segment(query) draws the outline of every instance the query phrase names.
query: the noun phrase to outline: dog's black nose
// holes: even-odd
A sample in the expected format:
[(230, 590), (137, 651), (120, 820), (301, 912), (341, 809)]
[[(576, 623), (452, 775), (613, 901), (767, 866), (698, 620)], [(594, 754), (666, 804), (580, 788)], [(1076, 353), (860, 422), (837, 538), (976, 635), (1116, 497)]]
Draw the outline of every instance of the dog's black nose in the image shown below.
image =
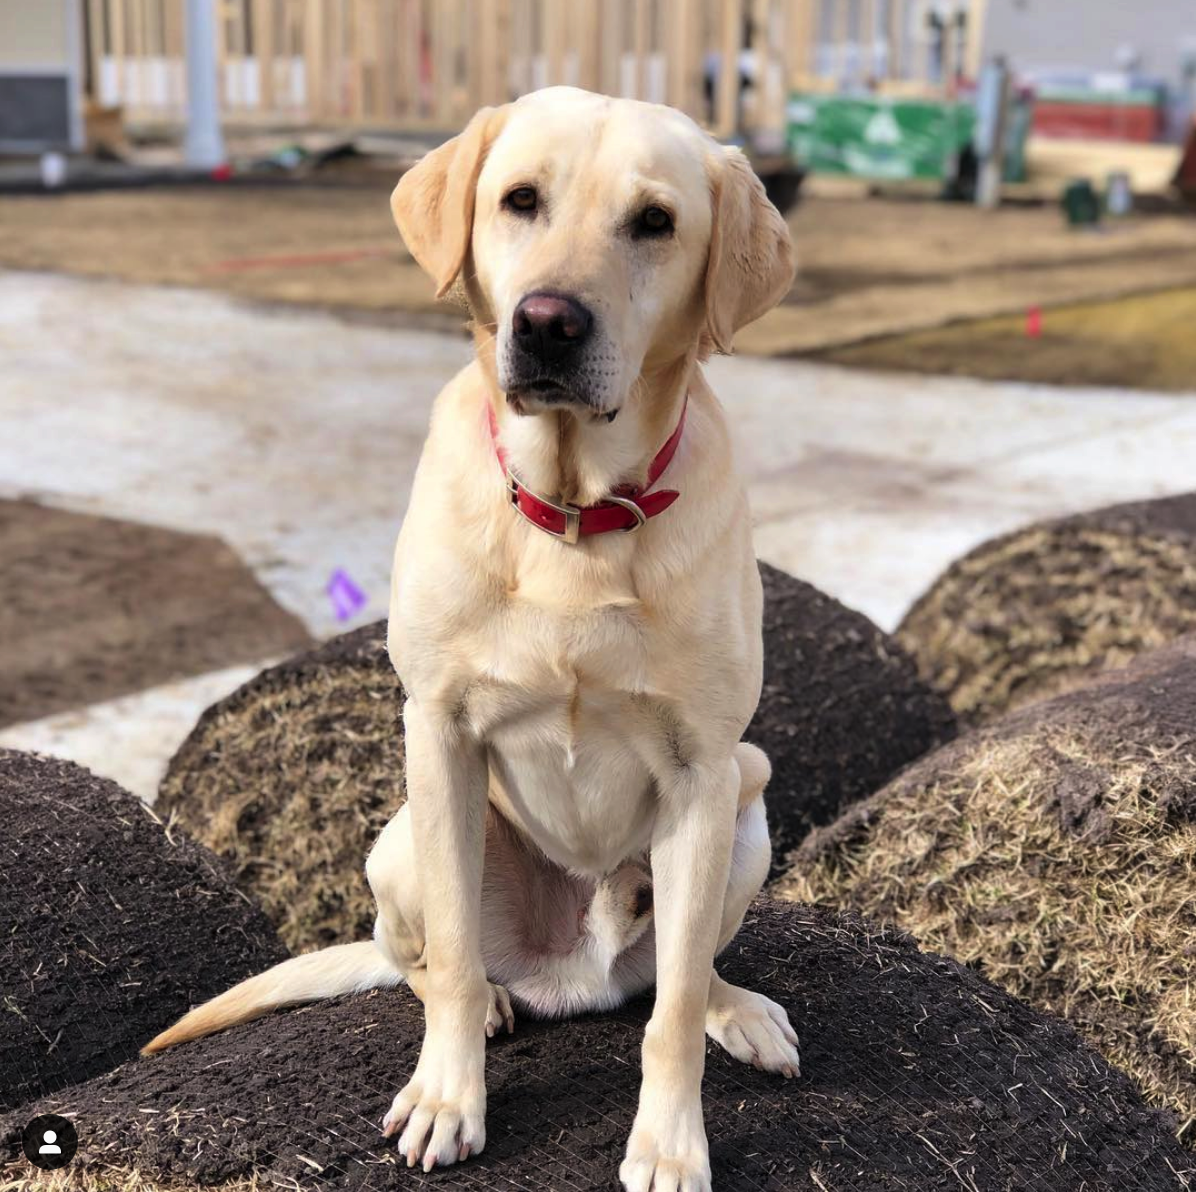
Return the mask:
[(522, 299), (515, 310), (512, 327), (516, 343), (523, 352), (546, 364), (559, 363), (565, 359), (585, 342), (591, 331), (593, 319), (589, 310), (571, 298), (547, 294), (531, 294)]

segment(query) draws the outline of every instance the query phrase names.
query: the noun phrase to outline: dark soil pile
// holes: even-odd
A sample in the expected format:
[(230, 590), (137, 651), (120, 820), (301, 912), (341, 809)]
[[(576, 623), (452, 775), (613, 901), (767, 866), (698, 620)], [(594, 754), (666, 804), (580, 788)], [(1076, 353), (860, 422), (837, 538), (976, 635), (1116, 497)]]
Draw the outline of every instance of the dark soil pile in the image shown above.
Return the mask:
[[(824, 910), (760, 902), (720, 966), (729, 979), (754, 986), (786, 1006), (803, 1040), (803, 1076), (791, 1082), (746, 1068), (710, 1046), (704, 1098), (715, 1184), (720, 1192), (807, 1189), (811, 1192), (1060, 1192), (1182, 1189), (1179, 1173), (1194, 1168), (1164, 1116), (1144, 1106), (1129, 1081), (1086, 1047), (1069, 1027), (1017, 1001), (949, 959), (920, 953), (907, 936)], [(352, 1190), (429, 1186), (460, 1189), (606, 1190), (618, 1187), (617, 1169), (635, 1111), (647, 998), (619, 1013), (558, 1024), (523, 1022), (488, 1048), (488, 1142), (481, 1157), (430, 1178), (401, 1166), (379, 1135), (380, 1118), (415, 1063), (422, 1029), (422, 1011), (408, 991), (356, 997), (270, 1017), (129, 1066), (38, 1105), (77, 1120), (82, 1140), (73, 1188), (100, 1189), (138, 1172), (137, 1190), (228, 1184)], [(26, 1114), (0, 1121), (0, 1182)]]
[(178, 831), (168, 833), (139, 799), (71, 763), (0, 749), (0, 1059), (0, 1108), (8, 1108), (110, 1069), (132, 1057), (147, 1040), (189, 1008), (287, 955), (262, 912), (235, 889), (214, 857)]
[(1110, 1060), (1129, 1073), (1153, 1102), (1176, 1110), (1185, 1141), (1196, 1145), (1196, 743), (1196, 638), (1190, 637), (1093, 680), (1087, 687), (1029, 707), (961, 738), (919, 762), (880, 792), (804, 842), (782, 891), (796, 898), (849, 906), (910, 931), (923, 945), (975, 965), (1010, 992), (1066, 1017)]
[(813, 826), (831, 821), (844, 807), (875, 792), (902, 767), (955, 735), (955, 720), (945, 700), (927, 687), (903, 649), (869, 620), (806, 583), (764, 563), (764, 681), (760, 706), (745, 736), (763, 748), (773, 764), (773, 778), (766, 797), (775, 858), (782, 859)]
[[(156, 804), (234, 866), (239, 886), (258, 897), (292, 950), (370, 937), (375, 909), (364, 875), (364, 857), (403, 798), (404, 753), (400, 719), (402, 690), (385, 649), (385, 622), (377, 622), (271, 668), (205, 712), (170, 764)], [(765, 591), (765, 674), (761, 706), (746, 736), (768, 751), (775, 773), (767, 796), (776, 857), (797, 844), (812, 824), (828, 822), (848, 803), (872, 793), (901, 767), (954, 734), (954, 721), (946, 702), (918, 679), (912, 661), (868, 619), (775, 568), (761, 565)]]
[(233, 865), (239, 887), (257, 896), (287, 945), (294, 950), (370, 937), (375, 909), (363, 872), (366, 854), (403, 799), (404, 753), (401, 720), (402, 690), (385, 648), (385, 622), (378, 621), (267, 670), (206, 711), (170, 763), (156, 805), (159, 815), (169, 815)]
[(221, 540), (142, 524), (48, 508), (29, 501), (0, 501), (0, 639), (5, 645), (0, 674), (0, 725), (33, 719), (180, 678), (288, 652), (311, 640), (300, 620), (281, 608), (235, 553)]
[(952, 565), (906, 615), (896, 637), (916, 658), (921, 674), (949, 699), (962, 720), (981, 724), (1008, 709), (1073, 688), (1092, 672), (1124, 665), (1136, 655), (1196, 629), (1196, 492), (1181, 496), (1118, 506), (1030, 527), (983, 544)]

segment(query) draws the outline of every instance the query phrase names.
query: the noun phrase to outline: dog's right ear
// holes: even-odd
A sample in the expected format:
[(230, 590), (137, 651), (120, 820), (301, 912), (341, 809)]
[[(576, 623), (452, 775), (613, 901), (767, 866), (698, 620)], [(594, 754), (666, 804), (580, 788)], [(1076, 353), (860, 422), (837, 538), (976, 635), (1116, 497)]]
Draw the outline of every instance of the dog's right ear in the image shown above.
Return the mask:
[(436, 284), (436, 298), (441, 298), (451, 289), (465, 261), (471, 240), (477, 180), (490, 146), (506, 120), (506, 108), (481, 108), (460, 134), (430, 152), (402, 176), (391, 197), (392, 214), (411, 255)]

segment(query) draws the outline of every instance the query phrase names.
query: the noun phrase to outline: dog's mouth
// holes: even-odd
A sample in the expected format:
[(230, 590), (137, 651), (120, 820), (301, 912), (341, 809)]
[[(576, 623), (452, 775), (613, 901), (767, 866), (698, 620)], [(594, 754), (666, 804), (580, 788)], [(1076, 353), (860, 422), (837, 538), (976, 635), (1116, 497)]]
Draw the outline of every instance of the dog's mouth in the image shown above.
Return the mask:
[(555, 378), (542, 377), (526, 380), (521, 380), (506, 391), (506, 399), (509, 406), (518, 414), (527, 414), (565, 405), (593, 407), (588, 397)]

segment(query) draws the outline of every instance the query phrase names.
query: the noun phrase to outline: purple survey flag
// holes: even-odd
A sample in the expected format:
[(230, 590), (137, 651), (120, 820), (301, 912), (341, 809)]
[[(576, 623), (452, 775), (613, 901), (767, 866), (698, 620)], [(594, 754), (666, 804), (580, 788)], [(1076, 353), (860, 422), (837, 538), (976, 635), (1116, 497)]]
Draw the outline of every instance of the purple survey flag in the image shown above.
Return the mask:
[(343, 621), (348, 620), (367, 604), (368, 599), (364, 592), (358, 587), (344, 569), (338, 568), (333, 573), (325, 589), (332, 603), (337, 620)]

